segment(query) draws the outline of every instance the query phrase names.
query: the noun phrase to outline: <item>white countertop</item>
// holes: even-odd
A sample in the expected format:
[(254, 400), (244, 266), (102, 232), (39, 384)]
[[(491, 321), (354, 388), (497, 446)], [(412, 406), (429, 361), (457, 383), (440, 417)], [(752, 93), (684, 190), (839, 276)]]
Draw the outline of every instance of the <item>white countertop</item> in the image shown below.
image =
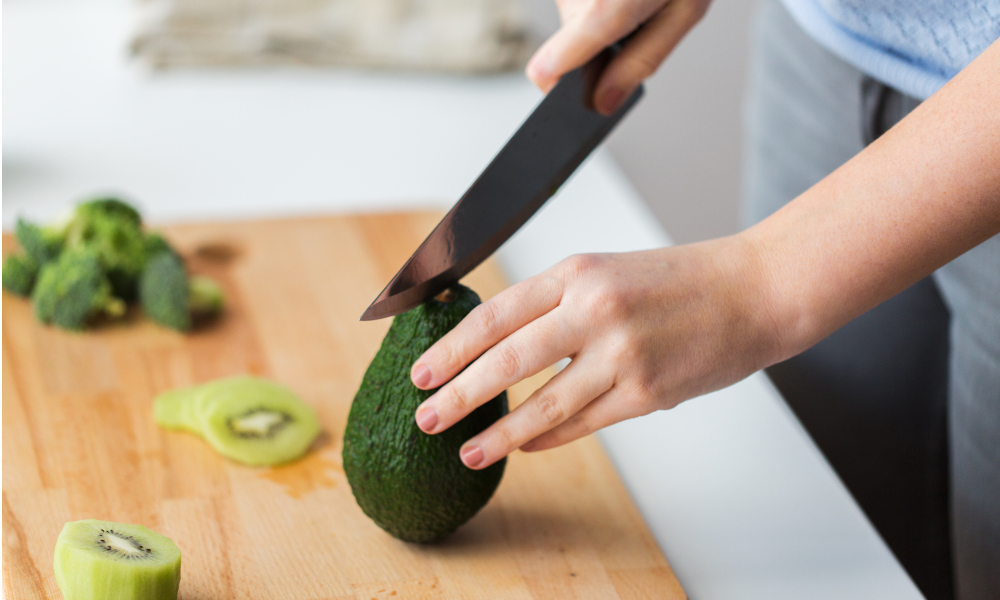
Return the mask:
[[(541, 97), (519, 74), (482, 78), (298, 70), (151, 74), (127, 62), (125, 54), (129, 17), (125, 0), (8, 0), (4, 1), (3, 226), (9, 229), (18, 214), (47, 219), (91, 192), (118, 191), (138, 200), (151, 221), (430, 207), (445, 208), (465, 190)], [(600, 437), (686, 590), (693, 599), (920, 598), (919, 593), (763, 374), (758, 374), (738, 384), (671, 410), (620, 424), (603, 431)], [(606, 152), (598, 151), (547, 206), (498, 253), (512, 281), (529, 276), (576, 252), (636, 250), (670, 244), (668, 237)]]

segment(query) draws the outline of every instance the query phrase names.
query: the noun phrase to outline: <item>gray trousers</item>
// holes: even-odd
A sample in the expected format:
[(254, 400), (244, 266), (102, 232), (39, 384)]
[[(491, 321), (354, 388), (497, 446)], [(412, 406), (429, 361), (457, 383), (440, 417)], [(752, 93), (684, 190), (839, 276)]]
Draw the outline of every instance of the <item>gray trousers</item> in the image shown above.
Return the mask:
[[(919, 421), (933, 433), (936, 422), (940, 424), (943, 464), (941, 511), (950, 537), (950, 561), (936, 583), (893, 548), (926, 596), (975, 600), (1000, 598), (1000, 234), (946, 265), (925, 281), (845, 328), (849, 332), (821, 343), (809, 365), (836, 386), (849, 379), (865, 382), (848, 398), (830, 394), (830, 408), (817, 411), (816, 425), (842, 437), (865, 428), (847, 420), (837, 423), (837, 401), (853, 405), (859, 420), (883, 418), (886, 407), (877, 404), (917, 380), (913, 395), (933, 404), (935, 355), (941, 355), (941, 418), (936, 421), (933, 405)], [(764, 0), (755, 23), (753, 57), (745, 115), (744, 224), (749, 225), (763, 219), (840, 166), (920, 103), (872, 80), (814, 42), (776, 0)], [(936, 310), (944, 319), (940, 337), (934, 334)], [(918, 554), (928, 555), (926, 541), (912, 541)], [(893, 450), (873, 441), (871, 447), (890, 456)], [(824, 391), (813, 386), (807, 394), (822, 396)], [(942, 577), (947, 577), (949, 590), (941, 592)], [(933, 438), (918, 443), (932, 448)], [(906, 470), (906, 460), (899, 460), (899, 470)], [(881, 473), (887, 483), (895, 473)], [(860, 466), (870, 474), (875, 466)], [(873, 518), (863, 498), (858, 500)]]

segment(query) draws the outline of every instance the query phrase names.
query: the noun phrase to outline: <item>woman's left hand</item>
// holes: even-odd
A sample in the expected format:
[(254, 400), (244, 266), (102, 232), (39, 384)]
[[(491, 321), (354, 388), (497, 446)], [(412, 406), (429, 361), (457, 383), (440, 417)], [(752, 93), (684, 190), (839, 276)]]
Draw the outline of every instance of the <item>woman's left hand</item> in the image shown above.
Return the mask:
[(415, 385), (422, 389), (442, 388), (418, 408), (415, 418), (422, 431), (440, 433), (512, 385), (569, 356), (572, 362), (509, 414), (462, 446), (461, 460), (470, 468), (483, 469), (516, 449), (535, 451), (558, 446), (622, 420), (672, 407), (685, 399), (726, 386), (773, 362), (781, 352), (773, 335), (771, 299), (753, 248), (738, 236), (693, 245), (624, 254), (582, 255), (569, 258), (544, 273), (513, 286), (477, 308), (417, 360), (410, 374)]

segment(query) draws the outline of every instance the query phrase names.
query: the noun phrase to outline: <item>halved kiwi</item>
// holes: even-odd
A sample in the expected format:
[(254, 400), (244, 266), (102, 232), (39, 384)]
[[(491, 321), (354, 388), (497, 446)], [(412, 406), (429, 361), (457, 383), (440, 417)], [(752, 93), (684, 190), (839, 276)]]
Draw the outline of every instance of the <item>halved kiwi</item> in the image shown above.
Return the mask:
[(282, 464), (293, 460), (305, 453), (320, 431), (319, 423), (314, 410), (286, 388), (268, 381), (256, 380), (252, 382), (242, 381), (230, 387), (215, 388), (201, 397), (198, 411), (205, 439), (222, 455), (246, 464), (255, 466)]
[(165, 427), (185, 429), (202, 436), (222, 455), (252, 466), (274, 465), (289, 462), (303, 455), (319, 433), (319, 424), (314, 411), (287, 388), (271, 381), (247, 376), (240, 376), (210, 382), (195, 388), (162, 394), (155, 401), (154, 412), (158, 423)]
[(56, 580), (65, 600), (176, 600), (181, 576), (181, 553), (173, 541), (140, 525), (131, 525), (91, 519), (66, 523), (58, 539), (55, 550), (54, 567)]

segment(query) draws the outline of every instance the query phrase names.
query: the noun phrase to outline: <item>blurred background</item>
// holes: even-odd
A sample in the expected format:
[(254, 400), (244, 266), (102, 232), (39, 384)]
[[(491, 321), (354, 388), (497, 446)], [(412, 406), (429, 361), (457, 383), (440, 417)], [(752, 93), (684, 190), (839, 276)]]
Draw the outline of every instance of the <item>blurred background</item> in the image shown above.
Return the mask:
[[(223, 88), (235, 89), (253, 104), (263, 95), (266, 107), (290, 97), (304, 110), (320, 112), (320, 103), (335, 107), (345, 97), (329, 98), (331, 85), (343, 91), (368, 84), (382, 73), (396, 73), (409, 78), (409, 93), (472, 95), (485, 106), (503, 106), (502, 115), (526, 116), (539, 97), (512, 85), (533, 49), (559, 25), (556, 7), (550, 0), (436, 0), (432, 1), (228, 0), (85, 0), (80, 2), (4, 0), (4, 69), (7, 82), (4, 137), (5, 225), (10, 226), (14, 211), (45, 212), (38, 205), (75, 200), (77, 195), (105, 186), (158, 203), (145, 188), (153, 175), (135, 153), (161, 133), (150, 129), (150, 115), (158, 114), (163, 128), (194, 127), (198, 118), (213, 121), (201, 130), (233, 141), (230, 128), (247, 129), (238, 111), (219, 120), (219, 105), (229, 102)], [(749, 21), (754, 2), (716, 0), (707, 15), (648, 84), (648, 96), (613, 134), (605, 146), (676, 242), (683, 243), (736, 232), (740, 162), (740, 110), (746, 69)], [(80, 143), (102, 143), (102, 153), (115, 152), (112, 139), (127, 120), (134, 129), (122, 132), (116, 165), (134, 161), (135, 185), (109, 166), (104, 177), (97, 164), (79, 165), (79, 177), (66, 173), (67, 165), (47, 164), (55, 143), (80, 131)], [(190, 166), (175, 164), (176, 178), (195, 177), (206, 194), (240, 193), (242, 188), (212, 183), (226, 178), (225, 164), (216, 164), (213, 174), (192, 155)], [(470, 182), (491, 156), (471, 151), (467, 164), (453, 164), (456, 184), (433, 193), (459, 194), (458, 181)], [(518, 123), (500, 116), (495, 131), (479, 131), (483, 146), (497, 149)], [(250, 138), (279, 136), (288, 144), (317, 143), (293, 132), (295, 116), (286, 117), (286, 133), (242, 132)], [(206, 140), (205, 156), (239, 169), (231, 149)], [(160, 181), (164, 198), (191, 190), (177, 181)], [(73, 100), (55, 89), (64, 87), (82, 92)], [(123, 103), (117, 116), (109, 113), (108, 101)], [(63, 171), (65, 186), (55, 185), (55, 169)], [(315, 129), (337, 129), (328, 123), (315, 123)], [(246, 185), (259, 191), (264, 181)], [(296, 89), (285, 94), (270, 88)], [(205, 212), (205, 202), (191, 200)], [(247, 73), (264, 71), (264, 79)], [(122, 89), (108, 89), (111, 80)], [(132, 95), (143, 96), (138, 106)]]

